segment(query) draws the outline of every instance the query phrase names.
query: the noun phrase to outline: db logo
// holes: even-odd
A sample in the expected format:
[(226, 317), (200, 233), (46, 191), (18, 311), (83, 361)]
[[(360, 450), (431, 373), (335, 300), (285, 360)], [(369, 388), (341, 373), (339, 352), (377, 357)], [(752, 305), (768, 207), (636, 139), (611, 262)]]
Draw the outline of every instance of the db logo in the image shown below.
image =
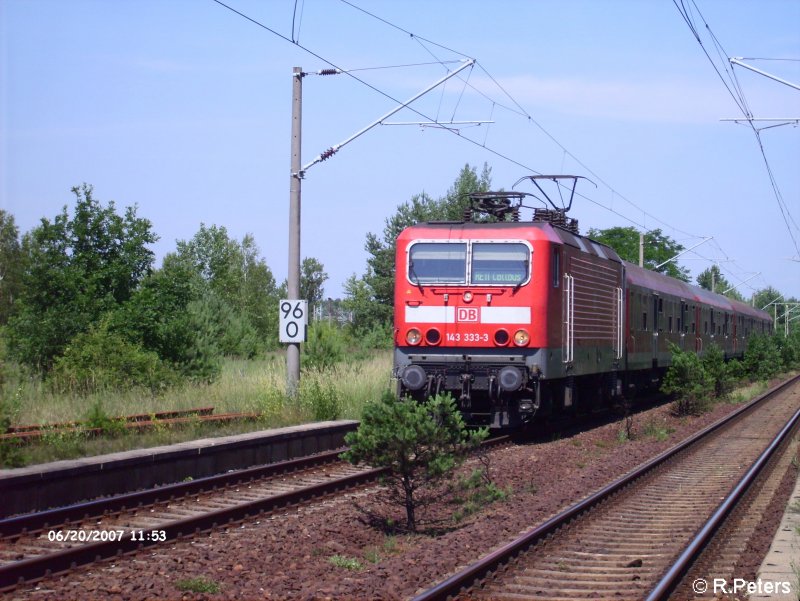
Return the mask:
[(457, 307), (456, 316), (456, 322), (479, 322), (479, 309), (475, 307)]

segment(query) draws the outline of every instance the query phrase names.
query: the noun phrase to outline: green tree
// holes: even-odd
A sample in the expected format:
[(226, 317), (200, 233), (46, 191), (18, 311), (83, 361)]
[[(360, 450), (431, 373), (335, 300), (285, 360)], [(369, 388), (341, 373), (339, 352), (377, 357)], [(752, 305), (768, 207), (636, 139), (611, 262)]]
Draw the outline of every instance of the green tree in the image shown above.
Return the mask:
[(19, 240), (19, 233), (13, 215), (0, 208), (0, 326), (6, 324), (9, 318), (14, 301), (19, 294), (23, 270), (21, 246)]
[[(129, 301), (110, 314), (110, 330), (121, 334), (128, 341), (156, 354), (182, 376), (201, 381), (211, 381), (221, 369), (220, 358), (226, 343), (221, 332), (227, 328), (227, 323), (232, 320), (231, 311), (208, 286), (196, 270), (173, 254), (167, 254), (161, 268), (153, 272), (145, 279)], [(235, 338), (241, 330), (234, 326), (228, 334)]]
[(243, 239), (241, 245), (243, 256), (243, 276), (244, 280), (241, 287), (241, 303), (240, 307), (258, 333), (266, 348), (271, 350), (278, 347), (278, 325), (279, 321), (278, 302), (280, 298), (276, 281), (266, 262), (260, 255), (260, 251), (253, 237), (248, 234)]
[(774, 304), (783, 302), (784, 299), (782, 293), (773, 287), (769, 285), (768, 287), (757, 291), (753, 295), (753, 306), (757, 309), (763, 309), (774, 315)]
[(731, 368), (729, 370), (725, 360), (725, 352), (716, 344), (711, 344), (706, 350), (701, 360), (702, 365), (707, 375), (710, 379), (713, 385), (713, 393), (715, 397), (720, 398), (727, 396), (734, 383), (734, 379)]
[(201, 223), (199, 231), (188, 241), (178, 241), (175, 259), (191, 267), (208, 284), (208, 289), (237, 313), (241, 319), (247, 320), (258, 333), (264, 346), (271, 348), (277, 347), (278, 313), (278, 290), (273, 274), (263, 259), (253, 237), (249, 233), (239, 242), (229, 236), (226, 228), (214, 225), (209, 227)]
[(724, 294), (728, 297), (736, 300), (743, 301), (743, 297), (721, 273), (720, 269), (717, 265), (713, 265), (698, 275), (697, 280), (698, 285), (703, 288), (720, 294)]
[[(785, 328), (787, 306), (794, 306), (793, 304), (798, 302), (798, 299), (791, 297), (786, 297), (776, 289), (771, 286), (753, 293), (753, 306), (758, 309), (764, 308), (771, 315), (777, 318), (774, 325), (776, 332), (781, 331)], [(789, 314), (790, 324), (790, 331), (800, 331), (800, 320), (792, 320), (790, 319), (798, 314), (796, 308)]]
[[(644, 267), (651, 270), (656, 271), (686, 282), (690, 280), (688, 270), (672, 260), (659, 268), (655, 267), (675, 256), (684, 250), (683, 246), (668, 236), (664, 235), (659, 228), (646, 233), (644, 237)], [(614, 249), (623, 260), (633, 263), (638, 264), (639, 256), (640, 233), (635, 227), (614, 227), (602, 230), (591, 228), (587, 233), (587, 237), (607, 245)]]
[(300, 298), (306, 300), (311, 304), (319, 303), (324, 297), (324, 284), (328, 279), (329, 275), (325, 272), (323, 264), (313, 257), (307, 257), (302, 260), (300, 279)]
[(72, 218), (65, 206), (52, 222), (45, 218), (23, 238), (22, 248), (26, 269), (22, 279), (22, 286), (9, 327), (10, 349), (21, 361), (35, 367), (50, 370), (55, 359), (74, 336), (85, 331), (103, 315), (129, 299), (143, 278), (150, 272), (154, 255), (146, 246), (157, 240), (149, 220), (137, 217), (135, 207), (127, 207), (124, 216), (118, 215), (112, 201), (105, 208), (93, 196), (93, 187), (84, 184), (71, 190), (77, 198)]
[(745, 351), (743, 360), (744, 368), (752, 379), (757, 380), (766, 381), (780, 373), (783, 367), (783, 357), (776, 341), (777, 336), (756, 335), (748, 339), (748, 345)]
[(419, 403), (397, 399), (393, 394), (387, 393), (380, 402), (366, 405), (358, 431), (346, 434), (345, 441), (351, 448), (341, 456), (354, 464), (364, 462), (376, 467), (385, 467), (389, 469), (388, 481), (396, 499), (406, 509), (406, 526), (409, 531), (416, 531), (416, 510), (423, 500), (422, 491), (450, 475), (469, 450), (477, 447), (488, 431), (468, 431), (453, 399), (448, 396), (438, 396), (423, 403)]

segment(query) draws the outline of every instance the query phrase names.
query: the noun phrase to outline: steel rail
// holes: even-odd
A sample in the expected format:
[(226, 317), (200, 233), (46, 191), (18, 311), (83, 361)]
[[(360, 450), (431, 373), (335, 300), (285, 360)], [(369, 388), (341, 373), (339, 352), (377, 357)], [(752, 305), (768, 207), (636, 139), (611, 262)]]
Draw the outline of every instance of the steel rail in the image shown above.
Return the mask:
[(579, 515), (593, 508), (707, 436), (746, 414), (766, 400), (800, 380), (800, 376), (795, 376), (774, 387), (733, 413), (708, 426), (675, 446), (665, 451), (641, 466), (524, 534), (515, 540), (497, 549), (436, 585), (413, 597), (412, 601), (438, 601), (456, 597), (462, 590), (471, 586), (477, 581), (490, 575), (516, 557), (554, 533)]
[(792, 417), (742, 477), (734, 488), (720, 504), (712, 515), (648, 595), (644, 601), (659, 601), (667, 599), (678, 585), (733, 509), (745, 496), (753, 483), (797, 425), (800, 420), (800, 408)]

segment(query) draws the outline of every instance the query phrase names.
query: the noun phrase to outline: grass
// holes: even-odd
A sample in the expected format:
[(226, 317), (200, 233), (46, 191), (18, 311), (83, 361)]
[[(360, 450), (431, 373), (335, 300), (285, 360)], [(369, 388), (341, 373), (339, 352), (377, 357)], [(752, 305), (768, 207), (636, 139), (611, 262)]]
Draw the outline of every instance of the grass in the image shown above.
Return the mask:
[(196, 578), (183, 579), (176, 582), (175, 585), (177, 589), (184, 592), (207, 593), (211, 593), (211, 594), (220, 592), (220, 585), (212, 580), (202, 577), (194, 577)]
[(330, 371), (304, 370), (301, 377), (301, 397), (298, 403), (290, 404), (285, 398), (285, 366), (283, 354), (275, 353), (261, 359), (245, 360), (229, 359), (225, 361), (220, 379), (209, 385), (193, 384), (169, 390), (156, 396), (142, 391), (99, 393), (83, 396), (53, 393), (38, 378), (28, 378), (21, 381), (7, 383), (8, 393), (14, 396), (19, 409), (13, 424), (52, 423), (84, 419), (99, 402), (107, 414), (113, 416), (174, 410), (182, 410), (203, 406), (213, 406), (216, 413), (239, 412), (266, 412), (278, 426), (294, 424), (308, 417), (310, 406), (302, 394), (304, 386), (316, 382), (325, 387), (333, 386), (342, 400), (341, 413), (343, 418), (357, 419), (365, 402), (380, 398), (381, 393), (389, 384), (391, 368), (391, 351), (376, 351), (370, 358), (356, 363), (338, 365)]
[(727, 398), (728, 403), (739, 404), (744, 403), (752, 399), (766, 391), (768, 387), (768, 383), (761, 381), (757, 381), (750, 383), (741, 385), (736, 388), (736, 390), (730, 393)]
[(452, 502), (458, 505), (458, 509), (453, 513), (452, 518), (454, 522), (458, 523), (481, 510), (485, 507), (497, 501), (506, 500), (512, 493), (511, 488), (505, 489), (499, 488), (493, 482), (486, 480), (483, 469), (473, 470), (471, 476), (459, 478), (453, 489), (454, 497)]
[(359, 361), (338, 365), (328, 370), (309, 369), (302, 372), (299, 396), (292, 400), (285, 396), (285, 365), (283, 355), (276, 353), (260, 359), (248, 360), (226, 360), (220, 377), (212, 384), (190, 384), (155, 395), (141, 391), (118, 392), (81, 396), (70, 394), (55, 394), (38, 378), (25, 377), (18, 369), (15, 377), (6, 379), (0, 391), (0, 401), (11, 425), (44, 424), (90, 419), (94, 422), (108, 420), (117, 416), (213, 406), (215, 414), (241, 412), (259, 413), (262, 418), (253, 422), (235, 422), (223, 425), (195, 423), (179, 428), (162, 428), (141, 433), (115, 432), (113, 436), (89, 437), (81, 433), (50, 435), (38, 444), (0, 452), (0, 468), (176, 443), (204, 437), (220, 436), (336, 418), (358, 420), (365, 404), (377, 401), (390, 384), (391, 351), (376, 351), (369, 357)]
[(359, 570), (363, 569), (363, 565), (361, 563), (358, 559), (340, 555), (333, 555), (327, 560), (334, 566), (350, 570)]
[(664, 424), (659, 424), (654, 420), (652, 419), (644, 424), (642, 431), (642, 435), (646, 437), (651, 437), (658, 441), (665, 441), (674, 430), (674, 428), (669, 427)]

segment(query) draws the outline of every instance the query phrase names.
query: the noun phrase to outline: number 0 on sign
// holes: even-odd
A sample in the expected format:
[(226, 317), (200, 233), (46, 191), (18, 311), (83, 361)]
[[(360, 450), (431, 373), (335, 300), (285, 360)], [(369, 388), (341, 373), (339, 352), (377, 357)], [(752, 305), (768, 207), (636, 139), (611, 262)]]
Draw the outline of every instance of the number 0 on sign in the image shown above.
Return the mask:
[(307, 300), (281, 300), (279, 305), (280, 323), (279, 341), (282, 343), (293, 343), (304, 342), (306, 338), (307, 312)]

